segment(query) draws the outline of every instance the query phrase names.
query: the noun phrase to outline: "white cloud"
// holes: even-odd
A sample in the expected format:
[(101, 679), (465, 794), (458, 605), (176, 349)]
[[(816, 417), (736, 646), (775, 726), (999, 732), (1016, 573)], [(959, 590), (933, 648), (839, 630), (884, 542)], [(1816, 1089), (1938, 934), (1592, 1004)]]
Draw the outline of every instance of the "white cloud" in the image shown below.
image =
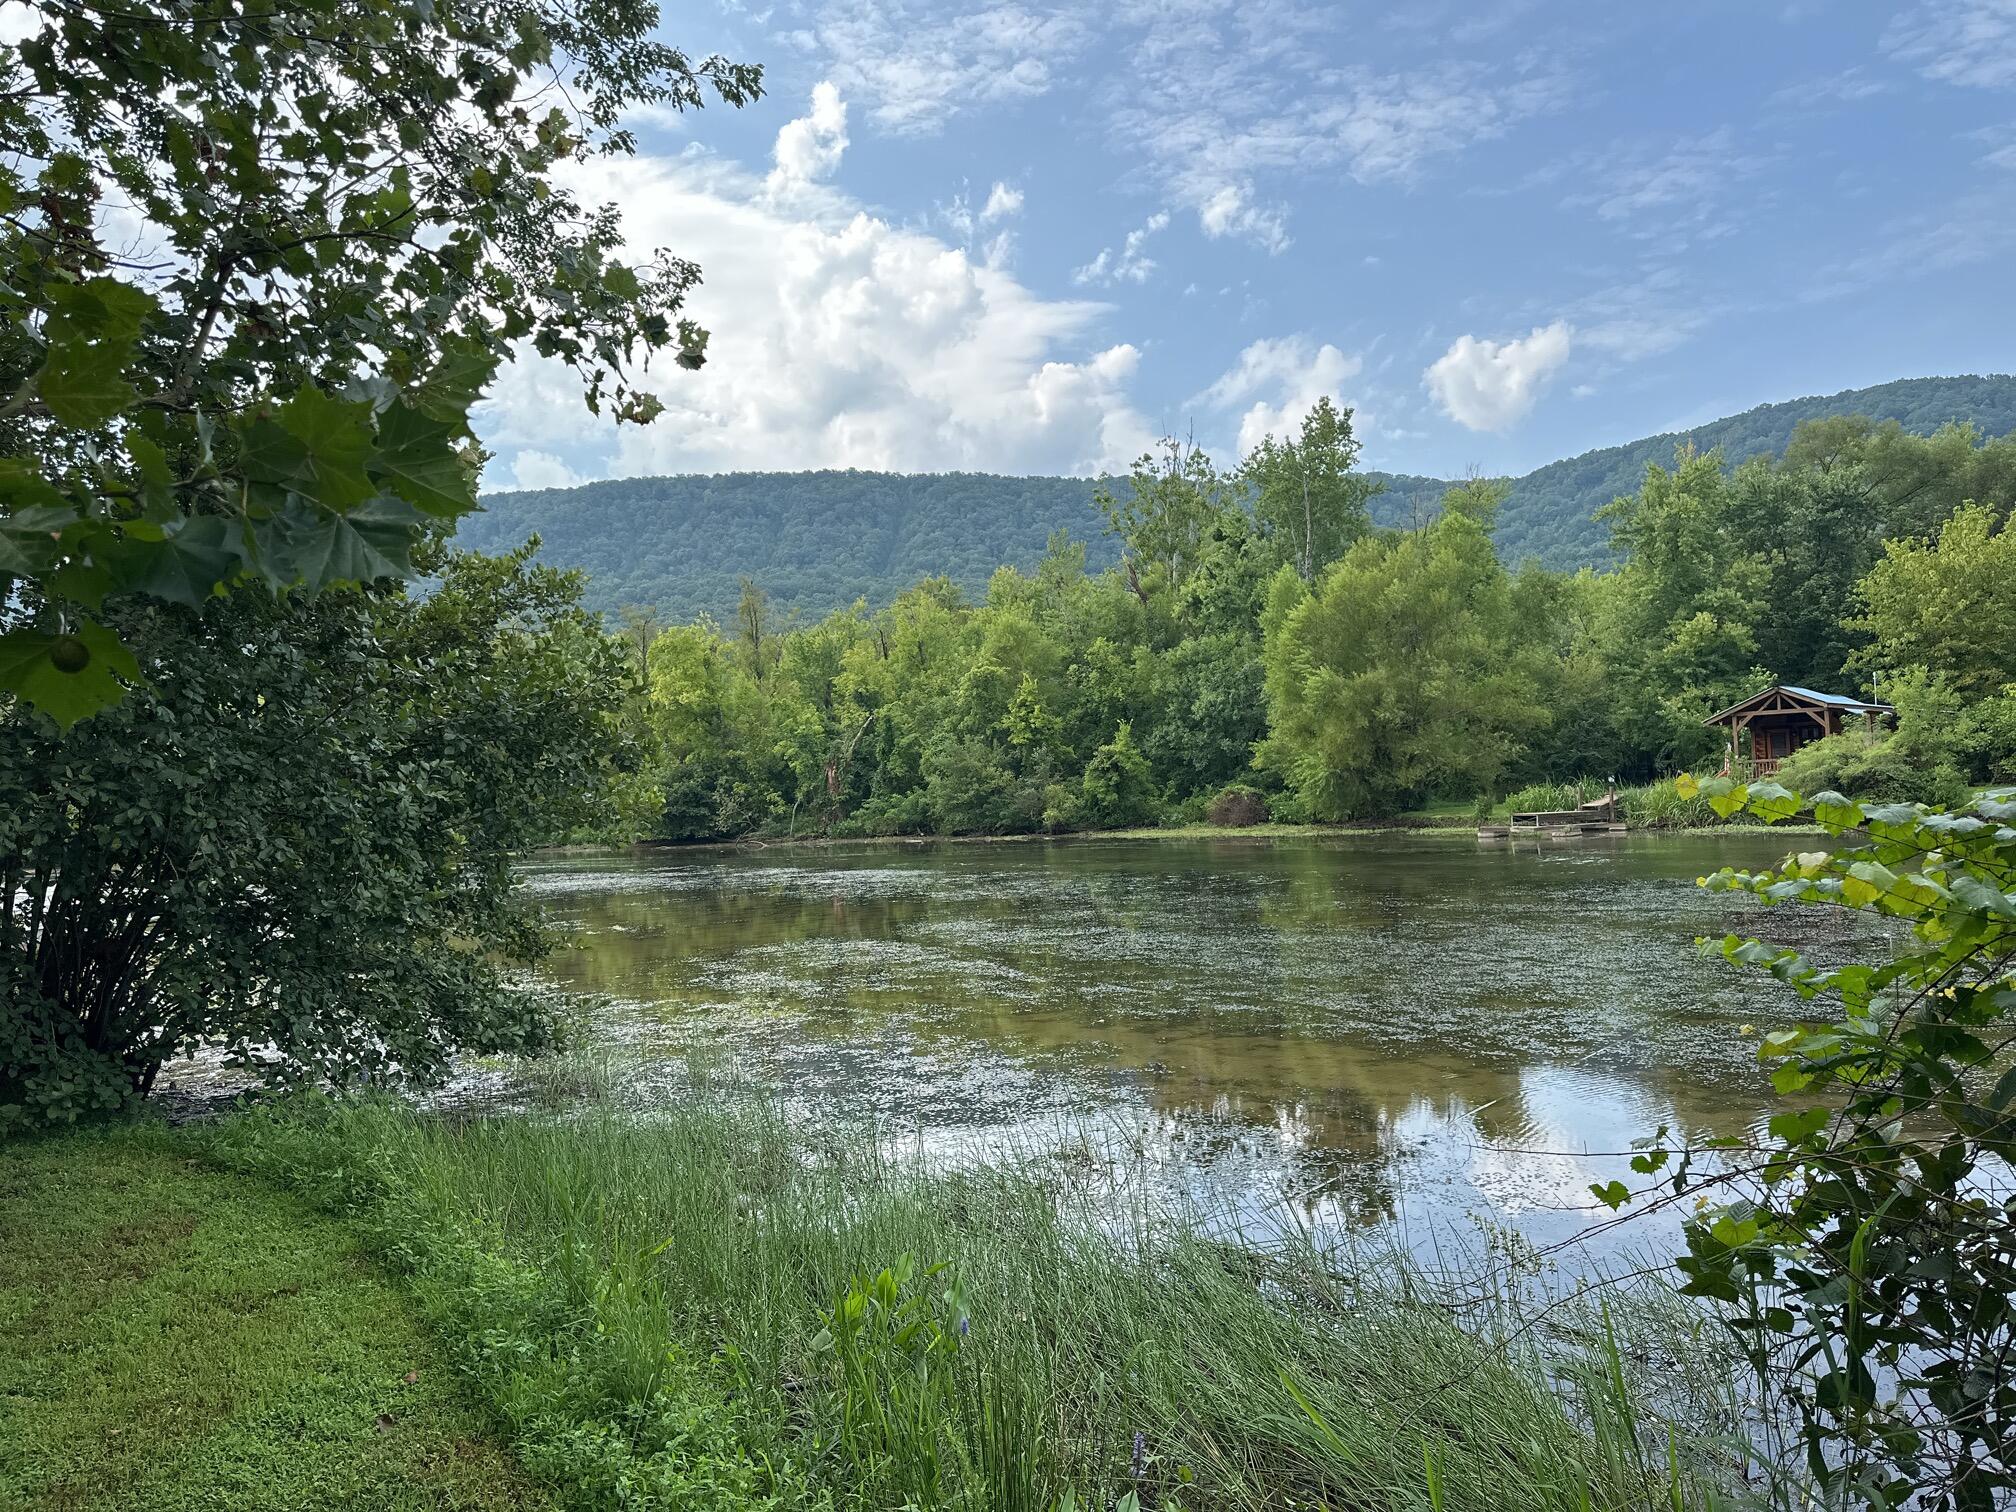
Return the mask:
[(1327, 395), (1341, 403), (1341, 386), (1362, 371), (1362, 359), (1327, 343), (1318, 345), (1306, 334), (1256, 340), (1241, 351), (1238, 362), (1192, 402), (1225, 412), (1246, 404), (1238, 429), (1238, 449), (1242, 455), (1253, 450), (1267, 435), (1282, 436), (1294, 431), (1320, 398)]
[(1079, 54), (1092, 35), (1082, 18), (1061, 6), (994, 4), (949, 13), (907, 0), (829, 0), (817, 9), (818, 20), (807, 30), (790, 34), (785, 39), (820, 56), (835, 81), (862, 102), (879, 129), (900, 135), (937, 132), (952, 115), (977, 106), (1044, 95), (1054, 84), (1056, 67)]
[(1572, 333), (1566, 322), (1535, 328), (1527, 337), (1497, 342), (1463, 334), (1424, 373), (1424, 382), (1446, 414), (1470, 430), (1503, 431), (1531, 411), (1545, 385), (1569, 357)]
[[(1140, 353), (1124, 342), (1100, 346), (1088, 339), (1107, 306), (1040, 298), (1005, 271), (924, 230), (891, 224), (826, 185), (784, 197), (772, 192), (772, 180), (707, 155), (599, 160), (572, 171), (582, 201), (625, 206), (625, 234), (633, 250), (667, 246), (701, 264), (705, 277), (688, 311), (713, 331), (707, 367), (694, 374), (668, 367), (653, 377), (667, 411), (650, 427), (616, 427), (583, 416), (578, 386), (562, 366), (526, 355), (504, 372), (479, 414), (478, 431), (493, 449), (544, 452), (589, 476), (768, 468), (959, 469), (1083, 473), (1125, 466), (1152, 442), (1152, 430), (1129, 399)], [(780, 141), (779, 166), (795, 148)]]
[(1898, 61), (1914, 66), (1923, 77), (1958, 85), (1988, 88), (2016, 85), (2016, 0), (1927, 0), (1892, 21), (1882, 37), (1882, 50)]
[(517, 454), (513, 463), (513, 488), (529, 490), (573, 487), (584, 480), (565, 461), (552, 453), (534, 448), (523, 448)]
[(1074, 270), (1073, 281), (1080, 285), (1144, 282), (1157, 266), (1156, 261), (1146, 255), (1145, 247), (1149, 238), (1167, 227), (1170, 217), (1166, 211), (1157, 211), (1144, 224), (1128, 233), (1119, 249), (1103, 248), (1092, 261)]
[(21, 0), (0, 0), (0, 45), (16, 45), (38, 34), (45, 22), (38, 8)]
[(778, 132), (774, 148), (774, 165), (769, 180), (772, 190), (783, 191), (819, 181), (837, 169), (848, 144), (846, 129), (847, 107), (834, 83), (824, 80), (814, 87), (809, 114), (786, 123)]
[(1198, 207), (1199, 223), (1207, 235), (1215, 239), (1230, 236), (1239, 236), (1253, 240), (1274, 254), (1285, 250), (1290, 243), (1286, 228), (1286, 212), (1257, 206), (1249, 201), (1247, 187), (1229, 184), (1220, 187)]
[(1361, 182), (1412, 181), (1432, 162), (1501, 136), (1528, 118), (1559, 109), (1572, 98), (1565, 71), (1548, 50), (1530, 46), (1489, 62), (1450, 59), (1386, 70), (1327, 63), (1340, 46), (1363, 45), (1340, 7), (1312, 6), (1301, 0), (1118, 0), (1101, 10), (1024, 0), (991, 5), (982, 0), (828, 0), (810, 26), (783, 37), (805, 52), (887, 133), (937, 132), (955, 114), (1044, 95), (1071, 77), (1072, 66), (1098, 61), (1098, 87), (1082, 97), (1105, 112), (1111, 138), (1169, 204), (1197, 214), (1209, 235), (1245, 237), (1274, 252), (1288, 244), (1283, 198), (1326, 170), (1338, 170)]
[(997, 180), (993, 185), (978, 218), (983, 225), (1017, 216), (1023, 210), (1024, 196), (1022, 190)]

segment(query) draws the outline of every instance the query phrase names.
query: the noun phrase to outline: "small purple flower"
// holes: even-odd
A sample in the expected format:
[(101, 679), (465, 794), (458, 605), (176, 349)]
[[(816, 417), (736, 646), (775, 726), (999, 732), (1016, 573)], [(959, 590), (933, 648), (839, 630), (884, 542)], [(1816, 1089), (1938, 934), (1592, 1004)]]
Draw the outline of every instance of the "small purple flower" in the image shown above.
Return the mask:
[(962, 1316), (958, 1319), (956, 1330), (961, 1337), (967, 1336), (970, 1332), (970, 1317)]
[(1145, 1474), (1145, 1455), (1146, 1449), (1145, 1432), (1137, 1429), (1133, 1436), (1133, 1447), (1130, 1473), (1132, 1479), (1139, 1481)]

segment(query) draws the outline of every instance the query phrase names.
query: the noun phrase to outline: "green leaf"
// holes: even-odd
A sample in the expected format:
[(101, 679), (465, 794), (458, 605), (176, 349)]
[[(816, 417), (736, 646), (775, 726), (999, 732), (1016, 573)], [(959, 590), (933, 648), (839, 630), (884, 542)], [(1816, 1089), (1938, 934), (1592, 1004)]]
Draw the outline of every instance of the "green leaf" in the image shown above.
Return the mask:
[(48, 306), (43, 333), (48, 349), (36, 378), (36, 390), (53, 417), (65, 425), (83, 429), (97, 428), (137, 400), (137, 392), (123, 376), (146, 315), (156, 307), (153, 297), (116, 279), (100, 277), (73, 283), (54, 283), (44, 291)]
[(237, 521), (217, 516), (193, 517), (158, 541), (136, 540), (129, 536), (108, 553), (120, 587), (195, 608), (211, 597), (217, 586), (236, 573), (240, 562)]
[(373, 449), (371, 428), (372, 408), (368, 400), (337, 399), (310, 385), (300, 390), (273, 414), (276, 425), (300, 445), (304, 457), (290, 480), (296, 492), (326, 508), (344, 512), (374, 497), (379, 491), (366, 471)]
[(1630, 1192), (1624, 1183), (1618, 1180), (1613, 1180), (1605, 1184), (1591, 1184), (1589, 1189), (1596, 1198), (1614, 1211), (1620, 1209), (1630, 1198)]
[(1702, 785), (1702, 792), (1708, 799), (1711, 809), (1721, 818), (1729, 818), (1743, 810), (1748, 798), (1748, 787), (1741, 785), (1730, 785), (1720, 792), (1715, 790), (1718, 784), (1726, 783), (1728, 779), (1717, 779), (1710, 783)]
[(1770, 1119), (1767, 1127), (1771, 1136), (1789, 1144), (1801, 1144), (1826, 1127), (1831, 1113), (1826, 1107), (1814, 1107), (1802, 1111), (1778, 1114)]
[(36, 377), (37, 393), (53, 417), (62, 424), (79, 429), (92, 429), (102, 425), (137, 401), (138, 393), (122, 375), (131, 350), (82, 344), (53, 347)]
[(1771, 824), (1794, 816), (1800, 811), (1800, 802), (1797, 794), (1774, 782), (1767, 781), (1751, 785), (1748, 791), (1747, 806), (1750, 812)]
[(1961, 874), (1951, 881), (1949, 890), (1953, 898), (1967, 908), (1986, 913), (2004, 920), (2016, 920), (2016, 900), (1973, 875)]
[(313, 592), (336, 583), (357, 583), (411, 575), (410, 550), (427, 518), (403, 500), (382, 495), (342, 515), (328, 510), (311, 513), (297, 505), (282, 522), (274, 544), (275, 563), (284, 578)]
[(1812, 801), (1814, 817), (1817, 823), (1834, 830), (1842, 831), (1858, 827), (1863, 823), (1864, 813), (1861, 805), (1837, 792), (1829, 790), (1815, 795)]
[(439, 420), (403, 402), (393, 402), (378, 417), (378, 452), (370, 467), (371, 476), (384, 487), (433, 516), (454, 517), (477, 508), (475, 495), (458, 447), (460, 426)]
[(78, 518), (69, 508), (59, 503), (54, 505), (33, 505), (0, 517), (0, 576), (28, 577), (46, 571), (62, 553), (61, 532)]
[(54, 635), (23, 627), (0, 635), (0, 687), (47, 715), (66, 731), (79, 721), (119, 701), (126, 692), (120, 680), (139, 682), (139, 666), (113, 631), (84, 619), (70, 633)]

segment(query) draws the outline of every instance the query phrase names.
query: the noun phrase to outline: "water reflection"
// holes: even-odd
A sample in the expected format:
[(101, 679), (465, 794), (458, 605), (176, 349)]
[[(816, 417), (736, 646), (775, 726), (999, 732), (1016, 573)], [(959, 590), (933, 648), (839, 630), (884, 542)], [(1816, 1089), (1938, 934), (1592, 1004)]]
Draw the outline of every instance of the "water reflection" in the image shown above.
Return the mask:
[[(564, 986), (613, 997), (600, 1031), (646, 1054), (635, 1096), (680, 1095), (680, 1053), (708, 1046), (816, 1122), (873, 1120), (891, 1137), (952, 1160), (1008, 1152), (1061, 1162), (1088, 1181), (1152, 1181), (1262, 1227), (1293, 1222), (1342, 1231), (1387, 1224), (1417, 1243), (1442, 1245), (1471, 1218), (1514, 1226), (1542, 1245), (1572, 1238), (1590, 1226), (1588, 1183), (1623, 1173), (1629, 1141), (1662, 1123), (1696, 1136), (1745, 1132), (1767, 1114), (1768, 1091), (1735, 1025), (1782, 1023), (1795, 1008), (1788, 994), (1694, 951), (1694, 937), (1753, 927), (1748, 900), (1700, 892), (1693, 879), (1721, 864), (1763, 865), (1788, 848), (1781, 836), (1734, 834), (1483, 847), (1469, 839), (1387, 836), (1266, 842), (1086, 841), (569, 858), (531, 868), (527, 884), (580, 938), (552, 969)], [(1867, 926), (1844, 916), (1778, 912), (1769, 927), (1824, 959)]]

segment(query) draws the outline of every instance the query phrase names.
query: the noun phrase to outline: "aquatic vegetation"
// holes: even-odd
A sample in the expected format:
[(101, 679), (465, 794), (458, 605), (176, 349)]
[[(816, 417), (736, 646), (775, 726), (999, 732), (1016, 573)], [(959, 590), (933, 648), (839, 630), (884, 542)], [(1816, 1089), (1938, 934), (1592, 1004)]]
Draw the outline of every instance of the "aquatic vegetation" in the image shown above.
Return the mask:
[(466, 1372), (506, 1419), (525, 1464), (583, 1506), (1029, 1509), (1126, 1505), (1147, 1508), (1704, 1508), (1732, 1506), (1716, 1402), (1690, 1415), (1653, 1412), (1637, 1377), (1679, 1378), (1675, 1357), (1701, 1347), (1698, 1329), (1643, 1330), (1622, 1348), (1587, 1316), (1564, 1310), (1539, 1327), (1503, 1294), (1453, 1296), (1386, 1256), (1346, 1258), (1287, 1242), (1259, 1250), (1207, 1236), (1185, 1215), (1140, 1208), (1104, 1220), (1075, 1203), (1067, 1180), (1000, 1168), (936, 1175), (877, 1155), (873, 1140), (801, 1139), (769, 1108), (705, 1094), (650, 1121), (589, 1109), (564, 1121), (521, 1117), (446, 1122), (394, 1104), (308, 1102), (229, 1121), (202, 1135), (215, 1159), (284, 1180), (362, 1224), (400, 1265)]

